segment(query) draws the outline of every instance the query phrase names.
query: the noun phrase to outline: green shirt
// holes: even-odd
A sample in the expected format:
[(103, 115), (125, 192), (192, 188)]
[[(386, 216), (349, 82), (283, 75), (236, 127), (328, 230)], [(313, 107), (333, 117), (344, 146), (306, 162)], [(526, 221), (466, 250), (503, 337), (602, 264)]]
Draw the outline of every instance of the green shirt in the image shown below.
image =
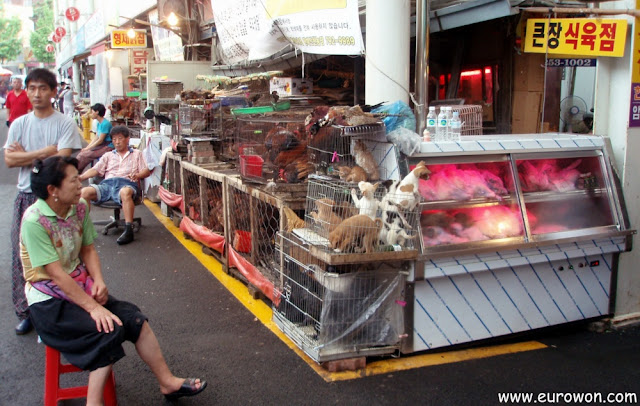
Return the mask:
[(72, 205), (65, 218), (59, 218), (43, 199), (39, 199), (26, 210), (22, 220), (20, 245), (25, 281), (25, 293), (29, 305), (50, 299), (52, 297), (45, 294), (32, 287), (31, 282), (51, 279), (44, 269), (45, 265), (58, 261), (66, 273), (70, 274), (81, 262), (79, 255), (82, 247), (92, 244), (97, 234), (88, 215), (88, 206), (85, 200), (81, 199), (77, 205)]

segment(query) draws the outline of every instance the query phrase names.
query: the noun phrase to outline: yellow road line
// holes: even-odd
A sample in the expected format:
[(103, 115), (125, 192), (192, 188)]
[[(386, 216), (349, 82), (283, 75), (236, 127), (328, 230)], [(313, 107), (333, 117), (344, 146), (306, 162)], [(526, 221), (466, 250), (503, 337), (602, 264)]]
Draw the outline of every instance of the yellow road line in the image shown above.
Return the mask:
[(264, 301), (254, 299), (249, 293), (247, 287), (240, 281), (224, 272), (220, 263), (213, 257), (202, 252), (202, 244), (185, 238), (182, 231), (173, 224), (172, 220), (162, 214), (158, 205), (145, 199), (144, 203), (151, 212), (167, 229), (206, 269), (262, 323), (300, 357), (320, 376), (327, 382), (347, 380), (417, 368), (465, 361), (546, 348), (544, 344), (534, 341), (444, 352), (440, 353), (405, 356), (400, 358), (388, 359), (367, 363), (366, 368), (356, 371), (329, 372), (309, 357), (292, 342), (275, 324), (272, 320), (272, 310)]

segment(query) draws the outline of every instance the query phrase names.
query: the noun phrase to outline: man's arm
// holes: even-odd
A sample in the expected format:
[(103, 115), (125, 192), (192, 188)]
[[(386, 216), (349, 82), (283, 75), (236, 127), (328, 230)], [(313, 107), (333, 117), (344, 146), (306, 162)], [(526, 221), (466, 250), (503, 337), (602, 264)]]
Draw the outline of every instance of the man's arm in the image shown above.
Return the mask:
[(5, 149), (5, 154), (4, 152), (6, 166), (10, 168), (19, 167), (31, 166), (34, 159), (44, 159), (50, 156), (57, 154), (65, 156), (70, 156), (71, 152), (71, 149), (65, 149), (58, 151), (56, 145), (47, 146), (47, 147), (33, 151), (26, 152), (20, 143), (16, 142)]
[(97, 170), (93, 168), (90, 168), (86, 170), (81, 174), (79, 175), (78, 179), (81, 181), (83, 181), (96, 176), (100, 175)]

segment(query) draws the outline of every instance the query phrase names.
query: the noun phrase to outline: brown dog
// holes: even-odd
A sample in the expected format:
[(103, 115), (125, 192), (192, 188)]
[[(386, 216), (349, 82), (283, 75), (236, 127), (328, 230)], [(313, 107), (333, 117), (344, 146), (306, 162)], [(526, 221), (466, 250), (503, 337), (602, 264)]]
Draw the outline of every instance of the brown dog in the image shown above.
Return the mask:
[(333, 200), (326, 198), (322, 198), (315, 201), (317, 212), (311, 212), (310, 215), (314, 220), (316, 224), (318, 224), (327, 232), (331, 232), (342, 222), (342, 218), (333, 212), (333, 209), (336, 204)]
[(378, 237), (379, 232), (382, 226), (382, 222), (380, 219), (372, 220), (368, 215), (355, 215), (341, 222), (329, 235), (330, 248), (336, 249), (336, 251), (345, 252), (352, 246), (357, 246), (360, 241), (366, 253), (372, 253), (374, 250), (374, 244)]

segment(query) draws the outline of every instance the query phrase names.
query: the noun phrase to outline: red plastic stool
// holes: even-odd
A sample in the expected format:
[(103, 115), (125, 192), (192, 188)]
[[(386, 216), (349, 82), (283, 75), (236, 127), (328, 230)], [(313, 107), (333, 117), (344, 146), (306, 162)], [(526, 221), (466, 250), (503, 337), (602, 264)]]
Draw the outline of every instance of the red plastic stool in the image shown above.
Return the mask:
[[(87, 386), (82, 386), (66, 388), (60, 388), (60, 375), (67, 373), (78, 372), (82, 372), (82, 370), (70, 364), (62, 364), (61, 359), (60, 352), (45, 345), (46, 350), (45, 361), (45, 371), (44, 406), (57, 406), (58, 401), (66, 399), (82, 398), (87, 396)], [(117, 401), (115, 387), (115, 380), (113, 371), (112, 371), (106, 382), (103, 396), (105, 406), (117, 406)]]

